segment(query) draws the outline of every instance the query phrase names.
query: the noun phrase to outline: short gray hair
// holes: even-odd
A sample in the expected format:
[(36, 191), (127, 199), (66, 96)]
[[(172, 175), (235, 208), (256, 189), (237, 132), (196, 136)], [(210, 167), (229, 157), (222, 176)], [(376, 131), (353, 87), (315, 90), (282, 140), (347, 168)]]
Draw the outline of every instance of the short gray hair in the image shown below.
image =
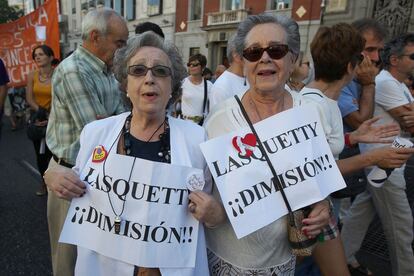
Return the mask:
[(160, 36), (151, 31), (144, 32), (145, 33), (129, 38), (125, 47), (119, 49), (115, 52), (114, 61), (114, 72), (116, 79), (121, 83), (121, 87), (125, 89), (127, 80), (128, 73), (127, 72), (129, 60), (137, 53), (140, 48), (145, 46), (158, 48), (164, 52), (169, 58), (171, 63), (172, 79), (172, 97), (175, 98), (179, 92), (182, 80), (187, 76), (187, 72), (178, 50), (175, 45), (163, 40)]
[(88, 12), (85, 16), (82, 23), (82, 27), (81, 34), (82, 40), (88, 40), (89, 35), (93, 30), (97, 30), (101, 35), (106, 35), (108, 31), (108, 24), (112, 16), (117, 17), (124, 21), (126, 20), (112, 9), (104, 7), (105, 8), (96, 9)]
[(226, 54), (229, 64), (233, 63), (233, 53), (236, 52), (235, 38), (236, 34), (233, 34), (229, 39), (227, 45)]
[(300, 37), (298, 24), (293, 20), (287, 17), (278, 15), (275, 16), (268, 14), (263, 13), (258, 15), (252, 15), (248, 16), (245, 20), (240, 23), (236, 34), (234, 43), (235, 43), (237, 53), (242, 57), (243, 51), (245, 47), (245, 40), (247, 35), (253, 27), (260, 24), (273, 23), (281, 26), (285, 31), (287, 35), (287, 44), (291, 53), (293, 53), (295, 60), (299, 54), (300, 48)]
[(383, 51), (381, 53), (381, 60), (385, 69), (389, 69), (390, 65), (390, 59), (392, 55), (400, 56), (404, 54), (404, 50), (407, 45), (410, 44), (414, 44), (414, 33), (407, 33), (400, 35), (385, 44)]

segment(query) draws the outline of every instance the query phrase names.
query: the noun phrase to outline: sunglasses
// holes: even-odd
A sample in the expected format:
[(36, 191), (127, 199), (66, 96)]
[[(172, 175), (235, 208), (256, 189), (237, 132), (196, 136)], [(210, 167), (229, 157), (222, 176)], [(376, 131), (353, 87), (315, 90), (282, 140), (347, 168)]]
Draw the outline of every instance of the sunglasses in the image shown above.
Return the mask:
[(134, 76), (144, 76), (147, 74), (148, 70), (151, 70), (152, 74), (156, 77), (166, 77), (171, 76), (171, 70), (169, 67), (161, 65), (157, 65), (150, 68), (145, 66), (146, 65), (132, 65), (128, 67), (128, 74)]
[(282, 44), (278, 44), (276, 45), (272, 45), (265, 48), (254, 47), (250, 47), (244, 50), (243, 51), (243, 57), (249, 61), (251, 62), (255, 62), (259, 60), (262, 56), (265, 51), (266, 51), (269, 56), (273, 59), (280, 59), (284, 57), (289, 52), (289, 48), (288, 45)]
[(414, 60), (414, 53), (413, 53), (409, 55), (400, 55), (403, 56), (407, 56), (412, 60)]
[(191, 62), (187, 63), (187, 66), (190, 67), (196, 67), (200, 65), (200, 63), (189, 63)]

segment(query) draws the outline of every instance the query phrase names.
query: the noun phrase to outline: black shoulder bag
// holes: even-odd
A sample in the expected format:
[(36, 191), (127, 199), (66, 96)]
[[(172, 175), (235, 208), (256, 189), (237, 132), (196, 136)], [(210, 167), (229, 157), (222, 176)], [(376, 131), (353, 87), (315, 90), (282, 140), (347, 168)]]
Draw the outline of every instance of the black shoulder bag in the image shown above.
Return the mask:
[(310, 212), (310, 207), (306, 207), (295, 211), (292, 211), (291, 207), (284, 191), (284, 189), (280, 182), (276, 172), (273, 166), (267, 153), (264, 148), (262, 143), (239, 98), (236, 94), (235, 98), (240, 107), (241, 111), (247, 122), (258, 143), (258, 147), (265, 158), (268, 165), (272, 173), (274, 181), (279, 191), (280, 191), (285, 204), (288, 210), (288, 222), (287, 226), (289, 243), (292, 249), (292, 253), (297, 256), (310, 256), (315, 245), (317, 240), (316, 238), (310, 239), (302, 233), (301, 229), (303, 225), (302, 224), (302, 220), (308, 216)]
[(28, 121), (27, 128), (26, 130), (28, 138), (33, 141), (39, 141), (43, 139), (46, 135), (46, 132), (47, 126), (38, 126), (37, 123), (39, 121), (44, 121), (48, 119), (48, 111), (43, 108), (39, 107), (38, 111), (32, 112), (32, 113)]
[(207, 90), (207, 81), (208, 80), (204, 79), (204, 96), (203, 103), (202, 114), (202, 118), (200, 122), (198, 123), (201, 127), (203, 125), (206, 115), (209, 111), (209, 106)]
[[(331, 194), (332, 198), (345, 198), (349, 197), (352, 198), (365, 191), (367, 183), (367, 180), (364, 169), (362, 169), (347, 175), (343, 175), (344, 180), (346, 184), (346, 187)], [(339, 160), (344, 159), (360, 154), (360, 151), (358, 146), (352, 148), (345, 146), (344, 150), (339, 154)]]

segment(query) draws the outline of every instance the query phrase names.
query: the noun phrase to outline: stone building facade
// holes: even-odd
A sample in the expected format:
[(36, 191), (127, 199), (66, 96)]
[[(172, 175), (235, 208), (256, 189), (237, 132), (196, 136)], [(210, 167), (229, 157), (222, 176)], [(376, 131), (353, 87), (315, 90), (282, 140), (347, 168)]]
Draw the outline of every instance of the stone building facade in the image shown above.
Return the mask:
[[(301, 50), (308, 54), (310, 42), (320, 25), (332, 25), (339, 22), (345, 22), (350, 23), (358, 18), (369, 17), (374, 17), (389, 27), (392, 36), (407, 31), (414, 31), (414, 9), (413, 0), (58, 0), (60, 12), (59, 21), (61, 32), (61, 43), (63, 56), (77, 47), (81, 42), (80, 32), (82, 19), (87, 12), (92, 9), (106, 6), (115, 9), (127, 19), (130, 35), (134, 34), (135, 26), (143, 21), (150, 21), (158, 24), (162, 28), (167, 40), (173, 42), (180, 50), (185, 61), (187, 61), (189, 56), (198, 52), (208, 56), (208, 67), (214, 69), (219, 64), (226, 63), (226, 48), (229, 37), (234, 34), (239, 23), (250, 14), (256, 14), (264, 12), (272, 14), (281, 14), (295, 19), (299, 23), (301, 39)], [(35, 8), (45, 0), (31, 0)]]

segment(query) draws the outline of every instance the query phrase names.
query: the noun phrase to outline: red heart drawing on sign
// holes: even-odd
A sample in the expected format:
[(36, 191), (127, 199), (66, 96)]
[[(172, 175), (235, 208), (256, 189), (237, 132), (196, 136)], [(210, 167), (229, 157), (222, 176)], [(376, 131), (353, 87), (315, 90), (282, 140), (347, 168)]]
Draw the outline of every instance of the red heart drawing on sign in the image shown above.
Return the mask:
[(243, 156), (250, 157), (252, 154), (256, 145), (256, 138), (253, 133), (248, 133), (243, 137), (237, 136), (233, 137), (232, 142), (233, 145), (236, 150)]

